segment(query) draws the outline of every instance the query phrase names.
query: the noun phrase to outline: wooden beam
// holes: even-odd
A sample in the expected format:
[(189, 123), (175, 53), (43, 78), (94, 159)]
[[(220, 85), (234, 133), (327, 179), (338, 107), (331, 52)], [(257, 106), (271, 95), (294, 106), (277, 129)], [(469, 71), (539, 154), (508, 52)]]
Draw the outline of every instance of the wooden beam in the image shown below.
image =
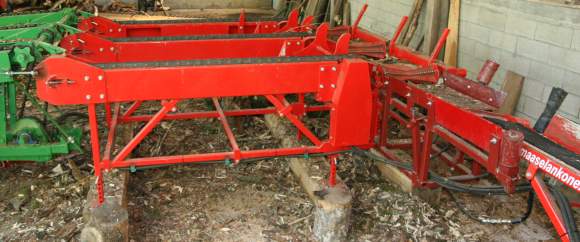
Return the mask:
[(448, 27), (450, 31), (446, 44), (444, 61), (446, 65), (453, 66), (457, 66), (457, 58), (459, 35), (460, 9), (460, 0), (450, 0)]

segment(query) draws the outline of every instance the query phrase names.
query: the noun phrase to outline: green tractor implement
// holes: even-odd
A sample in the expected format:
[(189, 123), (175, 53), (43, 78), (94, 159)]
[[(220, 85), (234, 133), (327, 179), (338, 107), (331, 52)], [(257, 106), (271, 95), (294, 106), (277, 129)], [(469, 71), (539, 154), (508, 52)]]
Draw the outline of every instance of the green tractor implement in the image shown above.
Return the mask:
[[(47, 108), (30, 91), (34, 82), (31, 81), (34, 74), (33, 67), (48, 55), (63, 54), (64, 50), (56, 45), (63, 36), (70, 33), (75, 33), (79, 31), (75, 28), (79, 17), (89, 15), (69, 8), (56, 11), (51, 11), (4, 14), (0, 15), (0, 161), (25, 161), (46, 162), (58, 156), (75, 152), (82, 153), (81, 143), (82, 129), (64, 121), (72, 115), (63, 113), (58, 109), (55, 114), (49, 113)], [(25, 117), (25, 105), (28, 102), (42, 114), (31, 117)], [(17, 103), (17, 94), (23, 94), (23, 101), (19, 111)]]

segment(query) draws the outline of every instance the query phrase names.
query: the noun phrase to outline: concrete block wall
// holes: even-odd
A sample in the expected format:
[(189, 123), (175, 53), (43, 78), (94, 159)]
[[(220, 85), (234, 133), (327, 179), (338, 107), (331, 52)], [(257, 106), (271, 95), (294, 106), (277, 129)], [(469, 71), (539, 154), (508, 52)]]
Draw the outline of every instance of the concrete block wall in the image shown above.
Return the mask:
[[(560, 110), (560, 114), (580, 124), (580, 9), (528, 0), (462, 0), (460, 26), (459, 54), (458, 52), (459, 65), (468, 69), (470, 78), (474, 78), (485, 60), (492, 59), (503, 65), (491, 85), (495, 88), (500, 88), (507, 69), (526, 77), (524, 89), (515, 115), (527, 118), (533, 122), (539, 117), (553, 87), (562, 87), (570, 93)], [(409, 14), (413, 0), (351, 0), (353, 17), (358, 12), (364, 3), (369, 3), (369, 10), (361, 24), (366, 29), (382, 35), (391, 36), (401, 17)]]

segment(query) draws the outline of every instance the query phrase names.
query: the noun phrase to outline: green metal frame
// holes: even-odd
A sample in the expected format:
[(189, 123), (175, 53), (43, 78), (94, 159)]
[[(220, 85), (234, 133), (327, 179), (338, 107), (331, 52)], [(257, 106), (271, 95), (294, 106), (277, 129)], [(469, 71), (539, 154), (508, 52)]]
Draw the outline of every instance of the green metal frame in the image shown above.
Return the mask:
[[(75, 27), (80, 16), (89, 16), (89, 13), (79, 12), (73, 9), (65, 9), (58, 11), (14, 15), (0, 16), (0, 161), (27, 161), (46, 162), (59, 155), (67, 154), (74, 151), (83, 153), (80, 144), (83, 133), (80, 128), (67, 127), (60, 124), (48, 113), (44, 110), (34, 95), (30, 94), (25, 85), (20, 85), (15, 77), (32, 69), (32, 67), (46, 56), (53, 54), (63, 54), (64, 50), (55, 45), (65, 34), (79, 32)], [(18, 117), (16, 99), (18, 93), (23, 93), (36, 109), (41, 111), (45, 119), (57, 130), (54, 132), (47, 132), (39, 120), (32, 118)]]

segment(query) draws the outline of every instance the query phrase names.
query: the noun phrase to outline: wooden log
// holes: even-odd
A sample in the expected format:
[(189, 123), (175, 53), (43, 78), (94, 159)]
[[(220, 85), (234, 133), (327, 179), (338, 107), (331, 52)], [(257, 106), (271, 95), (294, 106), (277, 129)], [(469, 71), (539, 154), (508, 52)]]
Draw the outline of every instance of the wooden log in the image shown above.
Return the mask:
[(501, 90), (507, 93), (507, 96), (504, 102), (501, 106), (497, 112), (501, 114), (513, 114), (517, 106), (523, 87), (525, 77), (522, 76), (516, 73), (511, 71), (507, 71), (505, 79), (503, 84)]
[(445, 55), (444, 60), (446, 65), (453, 66), (457, 66), (457, 58), (459, 35), (459, 29), (460, 7), (460, 0), (450, 0), (449, 14), (448, 23), (448, 27), (450, 30), (447, 40), (445, 50)]
[[(395, 184), (400, 187), (401, 190), (407, 193), (411, 193), (417, 196), (428, 203), (435, 205), (439, 205), (441, 198), (441, 189), (427, 189), (417, 188), (413, 187), (413, 183), (411, 179), (404, 173), (396, 167), (377, 161), (375, 165), (379, 170), (384, 178)], [(408, 162), (412, 162), (412, 157), (403, 151), (397, 150), (393, 150), (383, 149), (383, 153), (384, 152), (388, 153), (390, 157), (385, 158)], [(380, 156), (385, 157), (382, 153), (372, 148), (371, 152), (376, 155)]]
[[(87, 200), (83, 212), (83, 219), (86, 225), (81, 232), (80, 240), (84, 242), (124, 242), (129, 241), (129, 220), (127, 188), (130, 176), (128, 171), (113, 170), (109, 172), (104, 172), (103, 177), (105, 192), (105, 203), (98, 207), (98, 200), (95, 177), (92, 179), (91, 186), (87, 195)], [(119, 139), (123, 141), (128, 141), (132, 136), (132, 125), (125, 125), (118, 128)]]
[[(337, 179), (337, 185), (332, 188), (327, 188), (325, 184), (313, 179), (307, 165), (314, 161), (292, 157), (289, 161), (289, 166), (294, 175), (297, 177), (301, 185), (315, 205), (314, 216), (313, 236), (315, 240), (324, 242), (337, 241), (347, 241), (351, 218), (352, 196), (348, 188), (338, 176)], [(282, 123), (282, 119), (274, 115), (266, 115), (265, 119), (267, 127), (270, 129), (274, 136), (281, 140), (282, 146), (287, 147), (297, 146), (298, 144), (295, 138), (290, 138), (296, 136)], [(314, 192), (324, 190), (326, 194), (322, 198)]]
[(93, 181), (87, 197), (87, 203), (83, 211), (83, 218), (86, 225), (81, 232), (80, 240), (88, 242), (101, 242), (110, 241), (115, 242), (128, 241), (128, 232), (129, 222), (126, 197), (126, 193), (128, 178), (128, 172), (105, 172), (103, 176), (105, 183), (105, 203), (97, 207), (98, 201), (95, 182)]

